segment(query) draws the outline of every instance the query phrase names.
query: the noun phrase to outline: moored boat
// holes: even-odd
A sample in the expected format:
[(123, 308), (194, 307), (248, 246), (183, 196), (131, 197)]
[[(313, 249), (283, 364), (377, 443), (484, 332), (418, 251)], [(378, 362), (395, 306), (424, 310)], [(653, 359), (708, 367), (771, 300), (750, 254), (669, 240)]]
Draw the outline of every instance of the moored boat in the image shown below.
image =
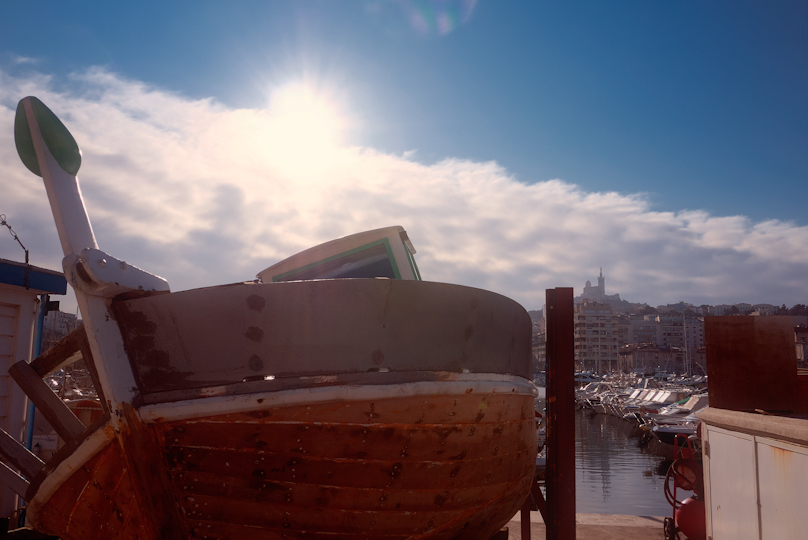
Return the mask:
[(480, 289), (421, 281), (411, 241), (402, 227), (388, 227), (332, 241), (294, 256), (259, 273), (259, 281), (171, 293), (166, 281), (99, 250), (78, 189), (79, 146), (54, 114), (35, 98), (25, 98), (18, 108), (15, 133), (22, 162), (45, 181), (65, 255), (64, 270), (75, 291), (87, 331), (73, 340), (93, 372), (104, 415), (88, 428), (74, 422), (34, 380), (69, 360), (53, 358), (15, 367), (15, 378), (29, 382), (26, 393), (52, 416), (68, 443), (45, 465), (25, 457), (18, 465), (32, 480), (17, 487), (28, 502), (27, 518), (37, 529), (65, 539), (304, 538), (461, 539), (490, 537), (520, 508), (533, 482), (537, 449), (533, 401), (536, 393), (530, 377), (531, 322), (526, 310), (508, 298)]

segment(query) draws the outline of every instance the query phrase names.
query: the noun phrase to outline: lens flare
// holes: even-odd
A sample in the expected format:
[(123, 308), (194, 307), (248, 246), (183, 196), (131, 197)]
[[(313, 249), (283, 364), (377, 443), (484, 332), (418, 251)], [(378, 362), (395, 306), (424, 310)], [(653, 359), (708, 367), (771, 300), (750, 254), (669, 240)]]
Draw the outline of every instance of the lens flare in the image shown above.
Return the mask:
[(440, 35), (445, 35), (451, 32), (459, 26), (469, 20), (476, 4), (476, 0), (400, 0), (399, 4), (412, 25), (418, 33), (427, 34), (436, 33)]

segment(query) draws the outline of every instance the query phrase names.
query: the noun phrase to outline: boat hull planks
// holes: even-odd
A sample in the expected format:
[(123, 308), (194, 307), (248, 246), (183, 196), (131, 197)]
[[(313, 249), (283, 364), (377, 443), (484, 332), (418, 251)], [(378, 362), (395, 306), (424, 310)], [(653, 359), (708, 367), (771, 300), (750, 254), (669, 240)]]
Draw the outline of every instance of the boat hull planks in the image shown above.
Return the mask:
[(155, 540), (159, 537), (151, 531), (151, 523), (143, 518), (140, 506), (133, 490), (131, 471), (127, 468), (117, 438), (113, 440), (69, 476), (45, 504), (37, 505), (39, 510), (36, 514), (27, 516), (38, 531), (59, 536), (63, 540), (108, 539)]
[[(399, 538), (489, 538), (519, 509), (533, 478), (536, 448), (533, 396), (522, 394), (423, 395), (366, 400), (315, 403), (146, 424), (131, 423), (148, 432), (144, 438), (155, 441), (161, 455), (157, 477), (169, 477), (168, 488), (186, 538), (297, 538), (304, 539)], [(150, 531), (160, 529), (160, 522), (144, 522), (132, 485), (133, 472), (128, 467), (116, 438), (63, 483), (35, 518), (40, 530), (61, 534), (63, 539), (156, 538)]]
[(496, 532), (519, 508), (532, 480), (536, 448), (532, 395), (419, 396), (368, 401), (317, 404), (156, 424), (176, 496), (191, 535), (233, 539), (235, 530), (247, 529), (251, 538), (420, 538), (462, 538), (465, 529), (470, 537), (488, 538), (485, 531)]

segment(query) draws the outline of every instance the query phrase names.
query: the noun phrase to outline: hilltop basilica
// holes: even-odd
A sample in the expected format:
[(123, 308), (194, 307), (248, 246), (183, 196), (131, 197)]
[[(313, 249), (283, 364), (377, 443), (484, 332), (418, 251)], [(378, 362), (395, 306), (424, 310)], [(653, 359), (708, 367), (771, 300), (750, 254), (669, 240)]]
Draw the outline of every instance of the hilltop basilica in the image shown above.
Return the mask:
[(622, 301), (619, 294), (610, 295), (606, 295), (605, 290), (605, 278), (603, 275), (601, 267), (597, 286), (592, 286), (591, 281), (587, 281), (581, 296), (575, 298), (575, 303), (581, 303), (585, 300), (602, 303), (610, 304), (615, 303), (618, 305), (622, 303)]

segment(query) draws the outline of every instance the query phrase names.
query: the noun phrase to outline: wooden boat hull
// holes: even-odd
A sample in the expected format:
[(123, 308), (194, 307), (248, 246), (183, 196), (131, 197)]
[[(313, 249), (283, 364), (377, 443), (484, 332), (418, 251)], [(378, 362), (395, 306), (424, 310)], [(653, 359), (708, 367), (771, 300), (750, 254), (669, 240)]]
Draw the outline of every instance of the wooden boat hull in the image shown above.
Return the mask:
[(65, 256), (63, 266), (85, 319), (86, 335), (76, 344), (87, 362), (105, 416), (87, 429), (41, 379), (70, 360), (65, 357), (15, 363), (14, 376), (67, 443), (47, 464), (0, 433), (0, 445), (32, 482), (8, 469), (6, 476), (29, 502), (28, 519), (38, 528), (67, 540), (123, 538), (178, 540), (185, 538), (489, 538), (521, 505), (532, 483), (536, 448), (531, 371), (531, 320), (523, 308), (507, 298), (479, 289), (421, 281), (405, 231), (396, 227), (328, 243), (290, 259), (292, 268), (271, 267), (265, 276), (280, 283), (244, 283), (170, 294), (168, 282), (99, 250), (83, 204), (76, 175), (81, 159), (78, 145), (59, 119), (40, 101), (30, 96), (20, 102), (15, 120), (18, 150), (27, 168), (44, 179)]
[(530, 319), (519, 304), (490, 292), (444, 284), (396, 280), (355, 279), (228, 286), (116, 301), (114, 311), (139, 392), (132, 404), (124, 404), (110, 423), (117, 428), (106, 445), (77, 451), (64, 463), (47, 467), (46, 489), (31, 485), (29, 519), (39, 529), (69, 540), (129, 538), (169, 540), (189, 538), (414, 539), (490, 538), (521, 506), (533, 479), (537, 449), (533, 404), (535, 388), (527, 379), (530, 363)]
[[(533, 478), (536, 450), (533, 396), (526, 394), (479, 394), (460, 390), (456, 393), (326, 402), (143, 424), (158, 447), (160, 458), (156, 464), (168, 479), (166, 487), (180, 511), (183, 538), (312, 538), (346, 539), (361, 538), (489, 538), (518, 510)], [(65, 540), (116, 538), (156, 538), (157, 523), (143, 523), (143, 512), (117, 439), (112, 440), (63, 484), (47, 501), (37, 501), (34, 523), (42, 531), (60, 535)]]

